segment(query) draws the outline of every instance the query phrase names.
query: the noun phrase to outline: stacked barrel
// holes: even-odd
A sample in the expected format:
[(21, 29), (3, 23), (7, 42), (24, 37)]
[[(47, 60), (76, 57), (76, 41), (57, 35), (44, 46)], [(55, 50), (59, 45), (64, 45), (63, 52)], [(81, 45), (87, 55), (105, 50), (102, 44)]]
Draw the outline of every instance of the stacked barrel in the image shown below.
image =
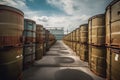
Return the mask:
[(88, 52), (88, 24), (84, 24), (80, 25), (79, 29), (80, 27), (79, 31), (80, 30), (79, 36), (80, 34), (80, 44), (79, 53), (80, 59), (84, 61), (88, 61), (88, 55), (89, 57)]
[(119, 79), (120, 73), (120, 0), (114, 0), (114, 1), (110, 3), (106, 9), (106, 16), (105, 14), (106, 22), (106, 38), (107, 54), (107, 60), (106, 58), (107, 64), (107, 79), (110, 80), (119, 80), (120, 78)]
[(73, 34), (72, 39), (73, 45), (72, 49), (74, 50), (72, 51), (76, 51), (76, 34), (75, 29), (72, 34)]
[[(66, 35), (63, 37), (63, 42), (71, 48), (72, 48), (76, 49), (74, 47), (75, 47), (75, 46), (72, 39), (74, 38), (72, 38), (73, 36), (72, 35), (74, 34), (70, 33)], [(73, 48), (73, 44), (74, 46)]]
[(46, 50), (48, 51), (51, 46), (56, 42), (55, 36), (52, 34), (47, 30), (44, 28), (43, 30), (43, 26), (38, 24), (36, 26), (36, 22), (32, 20), (28, 19), (24, 19), (24, 13), (21, 11), (15, 8), (9, 6), (1, 5), (0, 6), (0, 74), (0, 80), (22, 80), (22, 70), (29, 67), (31, 65), (32, 65), (36, 58), (36, 60), (38, 60), (42, 58), (43, 54), (43, 51), (45, 55)]
[(80, 46), (79, 42), (80, 38), (79, 34), (80, 36), (79, 28), (76, 28), (75, 32), (76, 34), (75, 40), (76, 44), (75, 46), (76, 48), (75, 49), (76, 55), (79, 55), (79, 50)]
[(46, 40), (45, 42), (46, 38), (45, 35), (46, 37), (46, 30), (47, 29), (43, 28), (43, 55), (47, 54), (46, 53)]
[[(92, 71), (96, 74), (102, 77), (106, 77), (107, 79), (108, 80), (119, 80), (120, 73), (119, 75), (120, 69), (120, 28), (120, 0), (114, 0), (107, 6), (105, 14), (99, 14), (94, 16), (90, 18), (89, 17), (88, 24), (88, 28), (86, 23), (86, 25), (80, 25), (80, 27), (75, 30), (74, 30), (70, 33), (65, 36), (64, 36), (63, 40), (67, 45), (68, 41), (69, 39), (73, 47), (70, 46), (71, 50), (72, 48), (80, 58), (80, 59), (84, 61), (88, 61), (91, 72)], [(68, 38), (68, 37), (71, 33), (72, 35), (71, 39)], [(78, 40), (78, 33), (79, 35), (79, 43)], [(87, 28), (88, 30), (88, 36), (87, 33)], [(79, 28), (79, 33), (77, 32), (78, 30)], [(76, 45), (75, 42), (78, 42)], [(78, 54), (79, 52), (79, 56)]]
[(49, 43), (49, 36), (50, 32), (47, 30), (45, 30), (45, 39), (46, 47), (46, 51), (49, 51), (50, 46)]
[(43, 54), (43, 26), (39, 24), (37, 24), (36, 27), (36, 46), (35, 59), (38, 60), (42, 58)]
[(90, 49), (89, 54), (89, 61), (90, 69), (95, 73), (100, 76), (105, 77), (106, 73), (106, 59), (105, 61), (106, 57), (106, 53), (105, 42), (105, 18), (104, 14), (100, 14), (96, 15), (90, 18), (88, 22), (89, 26), (89, 35), (88, 33), (89, 37), (89, 51)]
[(23, 56), (23, 66), (24, 68), (28, 67), (33, 64), (33, 63), (35, 59), (35, 50), (36, 44), (35, 46), (36, 38), (36, 25), (35, 21), (28, 19), (24, 19), (24, 35), (23, 33), (24, 39), (24, 43)]
[(49, 36), (49, 40), (48, 45), (49, 43), (49, 49), (56, 41), (55, 36), (54, 35), (50, 33)]
[(0, 5), (0, 74), (1, 72), (0, 76), (0, 80), (21, 80), (22, 78), (22, 48), (23, 50), (22, 43), (22, 35), (24, 27), (24, 16), (23, 12), (22, 12), (19, 10), (15, 8), (3, 5)]

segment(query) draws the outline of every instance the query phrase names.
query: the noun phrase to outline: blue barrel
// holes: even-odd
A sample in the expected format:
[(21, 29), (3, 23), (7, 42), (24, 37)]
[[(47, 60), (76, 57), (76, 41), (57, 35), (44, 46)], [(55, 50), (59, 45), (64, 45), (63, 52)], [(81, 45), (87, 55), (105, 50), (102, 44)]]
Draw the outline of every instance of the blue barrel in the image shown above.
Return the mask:
[(24, 22), (24, 34), (23, 34), (25, 38), (24, 43), (31, 43), (35, 42), (36, 34), (36, 25), (35, 21), (29, 19), (25, 19)]

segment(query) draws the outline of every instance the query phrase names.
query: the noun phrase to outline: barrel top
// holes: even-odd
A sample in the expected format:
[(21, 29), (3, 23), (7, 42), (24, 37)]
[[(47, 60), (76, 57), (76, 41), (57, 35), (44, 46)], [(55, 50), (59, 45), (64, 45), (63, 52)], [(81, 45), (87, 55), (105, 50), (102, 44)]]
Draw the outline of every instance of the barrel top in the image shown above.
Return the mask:
[(81, 24), (80, 26), (88, 26), (88, 24), (86, 22), (85, 24)]
[(34, 20), (28, 19), (23, 19), (28, 22), (36, 23)]
[(104, 17), (106, 15), (104, 14), (99, 14), (95, 15), (89, 18), (88, 21), (92, 20), (92, 19), (100, 17)]
[(79, 30), (79, 26), (78, 28), (75, 29), (78, 30)]
[(36, 26), (42, 27), (44, 26), (40, 24), (36, 24)]
[(9, 6), (0, 4), (0, 10), (4, 10), (9, 11), (20, 14), (20, 15), (24, 16), (24, 13), (20, 10), (16, 8)]
[(113, 0), (106, 8), (106, 10), (111, 6), (120, 1), (120, 0)]

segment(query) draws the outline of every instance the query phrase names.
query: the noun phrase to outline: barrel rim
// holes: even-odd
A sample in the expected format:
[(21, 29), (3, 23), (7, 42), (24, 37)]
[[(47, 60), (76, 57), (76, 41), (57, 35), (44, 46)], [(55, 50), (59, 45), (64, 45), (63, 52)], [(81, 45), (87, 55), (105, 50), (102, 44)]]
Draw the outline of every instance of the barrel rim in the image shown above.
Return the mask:
[(88, 23), (83, 23), (85, 24), (81, 24), (80, 27), (83, 26), (88, 26)]
[(36, 24), (36, 26), (38, 26), (42, 27), (44, 26), (40, 24)]
[(104, 12), (103, 14), (98, 14), (93, 16), (88, 19), (88, 21), (93, 20), (91, 19), (97, 18), (102, 16), (103, 18), (105, 16)]
[(16, 12), (21, 15), (24, 16), (24, 14), (21, 10), (11, 6), (0, 4), (0, 10), (3, 9), (3, 10), (7, 10)]
[(25, 18), (24, 20), (30, 22), (32, 22), (36, 24), (36, 22), (34, 20)]
[(106, 12), (109, 8), (109, 7), (113, 6), (115, 4), (120, 1), (120, 0), (113, 0), (106, 8)]

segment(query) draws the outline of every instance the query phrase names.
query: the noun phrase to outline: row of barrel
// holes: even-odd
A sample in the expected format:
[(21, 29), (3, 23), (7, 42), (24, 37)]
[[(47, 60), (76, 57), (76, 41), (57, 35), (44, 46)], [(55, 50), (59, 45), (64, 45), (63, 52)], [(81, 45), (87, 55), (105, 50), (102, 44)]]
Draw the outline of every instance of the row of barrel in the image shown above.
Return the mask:
[(94, 72), (95, 74), (105, 78), (108, 80), (119, 80), (120, 73), (120, 0), (114, 0), (107, 6), (105, 14), (99, 14), (92, 17), (88, 19), (88, 24), (84, 24), (80, 25), (81, 26), (75, 29), (75, 30), (68, 34), (64, 36), (63, 40), (65, 44), (66, 44), (72, 49), (73, 49), (80, 58), (81, 60), (86, 61), (88, 62), (90, 70)]
[(42, 58), (42, 56), (46, 54), (46, 51), (48, 51), (50, 47), (54, 44), (56, 40), (54, 35), (52, 34), (46, 29), (41, 25), (40, 24), (36, 24), (36, 22), (32, 20), (28, 19), (24, 19), (24, 13), (21, 11), (15, 8), (8, 6), (4, 5), (0, 5), (0, 80), (22, 80), (22, 75), (23, 69), (25, 69), (27, 68), (34, 63), (35, 60), (38, 60)]

